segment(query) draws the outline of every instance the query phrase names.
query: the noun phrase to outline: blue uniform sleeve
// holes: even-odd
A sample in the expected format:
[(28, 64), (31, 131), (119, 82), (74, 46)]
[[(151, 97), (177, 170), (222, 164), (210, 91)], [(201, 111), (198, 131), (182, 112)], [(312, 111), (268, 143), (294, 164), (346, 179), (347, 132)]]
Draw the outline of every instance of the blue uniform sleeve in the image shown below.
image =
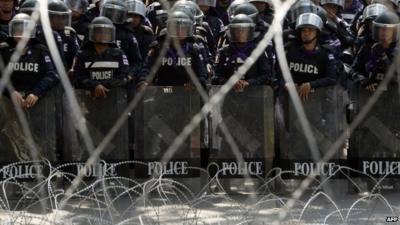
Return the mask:
[(33, 94), (34, 94), (40, 98), (44, 96), (48, 91), (50, 89), (58, 82), (58, 76), (56, 72), (52, 61), (49, 54), (46, 52), (42, 52), (41, 57), (41, 65), (43, 66), (45, 75), (43, 77), (35, 86), (33, 89)]
[(193, 58), (192, 67), (199, 80), (200, 83), (204, 86), (206, 85), (207, 79), (206, 63), (198, 48), (199, 47), (194, 47), (194, 53), (192, 56)]
[(213, 77), (212, 76), (212, 81), (211, 81), (213, 85), (220, 85), (225, 84), (229, 77), (226, 75), (231, 73), (231, 71), (229, 71), (226, 65), (224, 65), (225, 60), (226, 62), (226, 56), (227, 55), (223, 54), (222, 48), (221, 50), (219, 50), (216, 56), (215, 65), (215, 73)]
[(115, 76), (114, 79), (113, 79), (109, 81), (103, 81), (102, 83), (105, 87), (109, 88), (116, 87), (120, 87), (126, 85), (129, 72), (129, 63), (127, 58), (125, 54), (121, 54), (119, 58), (119, 66)]
[(137, 41), (133, 34), (131, 34), (129, 38), (130, 39), (128, 49), (124, 50), (126, 55), (127, 55), (130, 65), (130, 75), (136, 75), (139, 73), (140, 73), (141, 68), (143, 65), (143, 61)]
[(311, 88), (317, 88), (331, 86), (336, 84), (337, 76), (336, 60), (333, 54), (334, 53), (329, 53), (325, 56), (327, 57), (322, 61), (325, 66), (325, 71), (322, 72), (324, 72), (323, 77), (310, 82)]
[(255, 66), (257, 66), (257, 73), (255, 76), (248, 79), (247, 78), (247, 82), (251, 85), (263, 85), (272, 83), (273, 77), (272, 79), (273, 76), (271, 68), (270, 62), (267, 57), (265, 51), (264, 54), (260, 55), (260, 57), (258, 58)]
[(75, 57), (79, 50), (79, 46), (78, 39), (77, 35), (72, 35), (67, 38), (68, 50), (68, 51), (65, 57), (66, 59), (66, 64), (68, 71), (72, 66), (72, 64)]
[(81, 88), (91, 90), (95, 88), (96, 86), (100, 84), (100, 82), (95, 80), (90, 79), (88, 72), (85, 67), (83, 57), (82, 59), (82, 55), (79, 51), (78, 53), (74, 60), (73, 68), (74, 82), (78, 88)]

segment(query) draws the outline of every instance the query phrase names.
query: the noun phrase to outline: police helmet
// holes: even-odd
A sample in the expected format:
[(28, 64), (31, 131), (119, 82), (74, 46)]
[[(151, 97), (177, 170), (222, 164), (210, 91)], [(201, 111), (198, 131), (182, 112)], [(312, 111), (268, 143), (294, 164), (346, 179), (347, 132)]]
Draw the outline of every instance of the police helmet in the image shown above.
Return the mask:
[(241, 4), (235, 8), (235, 9), (233, 13), (234, 17), (235, 15), (244, 14), (250, 17), (253, 21), (255, 24), (258, 20), (258, 10), (253, 4), (249, 3), (246, 2), (246, 3)]
[(227, 35), (230, 42), (243, 43), (249, 42), (250, 41), (254, 39), (255, 25), (254, 21), (253, 20), (250, 16), (243, 14), (239, 14), (234, 16), (228, 26)]
[(36, 30), (35, 29), (36, 25), (32, 19), (28, 14), (22, 13), (18, 13), (20, 14), (15, 15), (11, 21), (9, 23), (9, 36), (12, 37), (18, 38), (22, 38), (26, 37), (27, 38), (31, 38), (35, 37)]
[(122, 24), (126, 21), (127, 11), (127, 6), (124, 0), (105, 0), (101, 6), (100, 15), (108, 18), (115, 24)]
[(99, 16), (94, 19), (93, 20), (89, 26), (89, 39), (90, 41), (95, 43), (106, 44), (115, 43), (115, 27), (112, 21), (108, 18), (103, 16)]
[(202, 12), (197, 4), (191, 1), (185, 0), (180, 0), (176, 2), (172, 8), (171, 11), (182, 11), (188, 14), (188, 16), (193, 17), (194, 17), (194, 20), (195, 24), (199, 25), (202, 24), (204, 16), (203, 12)]
[(67, 5), (69, 9), (80, 14), (85, 14), (87, 11), (87, 7), (88, 9), (89, 4), (87, 0), (64, 0), (65, 4)]
[(323, 22), (321, 18), (316, 14), (312, 13), (305, 13), (300, 15), (296, 22), (296, 27), (294, 28), (298, 31), (303, 28), (306, 27), (311, 27), (316, 29), (319, 31), (321, 31), (323, 27)]
[(247, 1), (251, 3), (254, 2), (259, 2), (267, 4), (271, 7), (273, 6), (272, 1), (270, 0), (249, 0)]
[(54, 0), (49, 2), (48, 7), (49, 17), (51, 25), (52, 28), (56, 30), (62, 30), (67, 26), (71, 26), (71, 11), (65, 3), (61, 1), (58, 0)]
[(341, 9), (343, 9), (345, 4), (345, 0), (320, 0), (320, 3), (322, 6), (328, 4), (336, 5), (337, 6)]
[(38, 4), (39, 6), (39, 0), (26, 0), (28, 1), (24, 1), (21, 5), (19, 11), (22, 13), (29, 14), (27, 15), (32, 15), (32, 14), (35, 10), (35, 8)]
[(234, 0), (229, 6), (227, 9), (227, 14), (229, 22), (231, 21), (233, 16), (234, 16), (234, 12), (237, 7), (242, 4), (248, 2), (245, 0)]
[(162, 7), (161, 3), (157, 2), (154, 2), (148, 6), (147, 15), (147, 17), (150, 21), (154, 28), (161, 29), (166, 27), (166, 21), (168, 18), (168, 12)]
[(196, 0), (196, 3), (200, 6), (205, 6), (216, 7), (216, 0)]
[(388, 10), (386, 6), (382, 4), (376, 3), (369, 5), (364, 9), (362, 17), (362, 22), (365, 22), (369, 20), (373, 20), (379, 15), (383, 12)]
[(127, 13), (130, 14), (135, 14), (141, 16), (144, 20), (146, 12), (146, 7), (144, 3), (140, 0), (128, 0), (126, 4), (127, 4)]
[[(391, 40), (391, 42), (394, 42), (398, 40), (399, 34), (398, 35), (399, 31), (400, 22), (399, 18), (395, 13), (388, 11), (384, 11), (375, 18), (373, 22), (372, 31), (373, 36), (376, 41), (382, 40), (382, 38), (385, 38), (389, 36), (387, 35), (392, 35)], [(380, 30), (384, 30), (388, 31), (389, 30), (393, 30), (391, 34), (388, 32), (380, 32)]]
[(306, 13), (316, 13), (317, 15), (318, 10), (318, 6), (314, 4), (311, 0), (300, 0), (292, 6), (289, 12), (289, 18), (291, 22), (291, 23), (295, 23), (297, 19), (301, 14)]
[(168, 36), (176, 38), (181, 38), (192, 37), (194, 34), (194, 24), (193, 26), (194, 21), (185, 12), (181, 11), (173, 11), (169, 16), (167, 22), (167, 30)]
[(326, 11), (323, 7), (319, 6), (317, 6), (317, 12), (316, 14), (320, 17), (323, 22), (323, 25), (324, 23), (325, 25), (328, 20), (328, 16)]

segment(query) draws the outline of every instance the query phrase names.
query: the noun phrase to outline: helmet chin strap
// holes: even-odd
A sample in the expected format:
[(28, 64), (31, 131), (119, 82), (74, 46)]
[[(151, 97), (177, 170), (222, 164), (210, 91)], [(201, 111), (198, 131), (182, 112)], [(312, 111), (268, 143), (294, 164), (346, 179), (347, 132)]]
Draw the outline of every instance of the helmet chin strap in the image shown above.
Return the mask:
[(307, 41), (303, 41), (302, 39), (302, 43), (304, 44), (309, 44), (313, 42), (315, 40), (316, 40), (318, 35), (317, 35), (312, 39)]

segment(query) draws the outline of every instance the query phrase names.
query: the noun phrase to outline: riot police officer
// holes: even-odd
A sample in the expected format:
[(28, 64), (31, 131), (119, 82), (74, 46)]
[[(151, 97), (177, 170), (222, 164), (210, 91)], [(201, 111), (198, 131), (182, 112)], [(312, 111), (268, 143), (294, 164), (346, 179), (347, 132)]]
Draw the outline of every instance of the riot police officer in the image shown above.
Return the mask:
[(215, 10), (216, 2), (216, 0), (197, 0), (197, 3), (200, 9), (204, 14), (204, 21), (208, 23), (212, 31), (214, 39), (214, 43), (217, 43), (224, 26), (222, 20), (218, 18), (218, 14)]
[[(164, 43), (157, 43), (149, 51), (147, 59), (138, 84), (138, 88), (141, 89), (150, 82), (156, 85), (167, 86), (184, 86), (190, 89), (194, 88), (192, 82), (184, 67), (191, 67), (200, 83), (205, 85), (207, 77), (204, 61), (199, 51), (199, 47), (195, 42), (193, 38), (194, 34), (194, 22), (192, 18), (183, 11), (175, 11), (171, 12), (167, 21), (167, 27), (166, 31), (168, 36), (172, 39), (169, 44), (167, 52), (161, 60), (161, 66), (157, 71), (153, 80), (146, 80), (150, 69), (154, 66), (155, 62), (159, 55), (161, 47)], [(183, 56), (179, 55), (175, 42), (179, 42), (180, 47), (183, 51)], [(159, 41), (168, 41), (168, 39)]]
[(86, 14), (87, 10), (89, 4), (87, 0), (65, 0), (65, 2), (68, 7), (71, 11), (71, 25), (72, 27), (75, 31), (77, 35), (79, 43), (80, 44), (82, 43), (84, 39), (88, 34), (88, 27), (90, 23), (90, 21)]
[(372, 33), (373, 22), (376, 18), (378, 16), (382, 13), (388, 10), (384, 5), (375, 3), (366, 7), (363, 14), (362, 19), (360, 26), (359, 35), (355, 47), (356, 54), (352, 64), (351, 79), (355, 84), (359, 85), (365, 81), (367, 77), (366, 65), (371, 56), (371, 48), (375, 42)]
[(71, 26), (71, 11), (64, 2), (57, 0), (49, 2), (48, 7), (49, 16), (51, 28), (58, 33), (61, 37), (63, 45), (62, 53), (65, 68), (68, 70), (71, 68), (73, 60), (75, 56), (79, 49), (78, 37), (75, 30)]
[(342, 18), (340, 14), (344, 7), (344, 0), (321, 0), (320, 3), (322, 7), (319, 13), (324, 15), (326, 18), (324, 34), (321, 38), (321, 42), (330, 45), (335, 51), (335, 55), (338, 59), (342, 52), (346, 49), (352, 46), (355, 40), (355, 35), (351, 32), (349, 23), (348, 25)]
[(127, 7), (126, 3), (122, 0), (106, 0), (101, 7), (100, 15), (108, 18), (112, 21), (115, 26), (116, 31), (115, 42), (118, 47), (124, 51), (127, 56), (130, 66), (130, 71), (129, 75), (133, 78), (140, 72), (142, 65), (142, 56), (141, 56), (137, 40), (133, 33), (130, 29), (130, 24), (126, 23), (127, 15)]
[(271, 0), (249, 0), (249, 2), (255, 6), (258, 9), (261, 20), (269, 24), (272, 24), (273, 18), (273, 13)]
[[(54, 68), (54, 66), (47, 48), (35, 39), (35, 24), (29, 15), (23, 13), (19, 13), (10, 21), (9, 28), (9, 37), (6, 43), (2, 44), (0, 51), (5, 64), (13, 70), (11, 77), (11, 82), (15, 89), (15, 91), (8, 94), (15, 99), (20, 106), (26, 108), (31, 108), (37, 103), (39, 99), (42, 99), (51, 88), (58, 82), (58, 78)], [(14, 52), (18, 43), (23, 38), (29, 38), (29, 42), (24, 49), (18, 62), (10, 62), (11, 56)]]
[(146, 7), (142, 1), (140, 0), (129, 0), (128, 2), (127, 0), (128, 16), (129, 17), (131, 24), (131, 29), (138, 42), (141, 56), (146, 56), (149, 49), (150, 44), (155, 40), (154, 34), (152, 28), (144, 24), (144, 23), (146, 19), (145, 15), (146, 11)]
[(371, 49), (370, 57), (367, 63), (366, 67), (366, 71), (368, 75), (367, 79), (361, 81), (361, 85), (371, 92), (375, 91), (377, 86), (384, 78), (387, 71), (389, 67), (392, 63), (396, 54), (398, 53), (397, 44), (399, 34), (399, 30), (400, 22), (399, 18), (396, 14), (391, 12), (385, 11), (378, 16), (373, 22), (373, 26), (372, 30), (373, 36), (376, 42)]
[(91, 21), (95, 18), (99, 16), (100, 14), (100, 7), (101, 1), (99, 0), (93, 0), (92, 3), (95, 6), (90, 8), (89, 8), (85, 14), (87, 18)]
[(89, 27), (89, 41), (84, 44), (74, 60), (74, 65), (73, 70), (75, 85), (79, 88), (90, 90), (95, 98), (106, 97), (113, 87), (117, 87), (124, 86), (127, 81), (129, 70), (129, 63), (127, 57), (124, 52), (115, 45), (116, 30), (111, 20), (105, 17), (96, 17), (91, 23)]
[(147, 7), (146, 17), (148, 18), (152, 26), (154, 34), (157, 35), (161, 32), (161, 30), (165, 28), (166, 26), (166, 21), (168, 18), (168, 13), (166, 9), (164, 9), (160, 2), (156, 2), (158, 1), (154, 2)]
[[(212, 83), (216, 85), (222, 85), (232, 76), (250, 55), (252, 51), (256, 48), (256, 43), (253, 42), (255, 37), (255, 25), (253, 21), (249, 16), (242, 14), (238, 14), (233, 17), (228, 27), (227, 35), (229, 40), (229, 45), (225, 46), (219, 50), (216, 60), (216, 66), (215, 75), (212, 79)], [(261, 55), (252, 66), (236, 84), (235, 83), (234, 89), (239, 92), (244, 91), (247, 87), (255, 85), (264, 85), (268, 84), (273, 85), (275, 81), (273, 77), (271, 66), (269, 61), (265, 54), (261, 54)]]
[[(20, 9), (19, 9), (21, 13), (23, 13), (27, 14), (31, 16), (36, 9), (38, 14), (39, 12), (39, 6), (40, 2), (37, 0), (26, 0), (21, 4)], [(39, 17), (39, 21), (37, 21), (35, 38), (44, 45), (47, 46), (47, 44), (42, 25), (41, 24), (40, 19)], [(53, 30), (52, 32), (53, 34), (54, 40), (56, 41), (56, 45), (59, 52), (62, 53), (63, 51), (63, 42), (62, 38), (59, 33)], [(63, 59), (63, 54), (62, 57)]]
[(297, 19), (296, 26), (296, 30), (298, 33), (299, 42), (290, 42), (286, 47), (286, 55), (290, 71), (292, 75), (300, 96), (303, 100), (307, 100), (311, 90), (336, 84), (336, 64), (334, 55), (328, 47), (319, 44), (318, 39), (323, 26), (321, 18), (317, 15), (312, 13), (304, 13)]
[(228, 11), (226, 10), (230, 7), (231, 3), (232, 5), (231, 0), (217, 0), (217, 2), (215, 8), (216, 11), (219, 19), (221, 19), (225, 26), (226, 25), (229, 23), (229, 17), (227, 13)]

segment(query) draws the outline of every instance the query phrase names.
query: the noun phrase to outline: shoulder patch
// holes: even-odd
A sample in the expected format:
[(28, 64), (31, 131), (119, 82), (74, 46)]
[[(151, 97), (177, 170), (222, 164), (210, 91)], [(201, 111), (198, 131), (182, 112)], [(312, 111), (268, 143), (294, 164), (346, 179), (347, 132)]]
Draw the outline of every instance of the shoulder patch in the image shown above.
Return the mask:
[(46, 63), (51, 63), (52, 62), (50, 57), (47, 55), (46, 56), (45, 54), (44, 59)]
[(129, 63), (126, 55), (124, 53), (122, 56), (122, 60), (124, 65), (129, 65)]

